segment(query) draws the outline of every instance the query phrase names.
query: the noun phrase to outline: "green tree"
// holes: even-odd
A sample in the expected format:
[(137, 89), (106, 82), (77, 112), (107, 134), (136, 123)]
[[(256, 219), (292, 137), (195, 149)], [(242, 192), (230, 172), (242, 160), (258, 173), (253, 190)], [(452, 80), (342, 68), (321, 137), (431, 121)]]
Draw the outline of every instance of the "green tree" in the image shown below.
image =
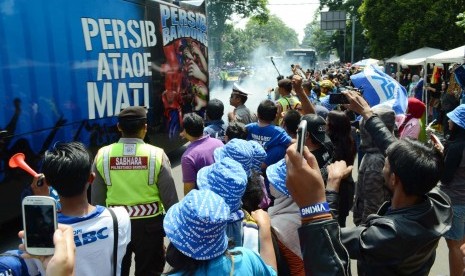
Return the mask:
[(457, 19), (460, 20), (456, 22), (457, 26), (458, 26), (464, 29), (465, 31), (465, 12), (461, 13), (457, 16)]
[(234, 26), (231, 24), (226, 24), (224, 33), (225, 37), (222, 44), (223, 49), (222, 54), (222, 60), (235, 63), (241, 65), (245, 65), (245, 61), (247, 61), (249, 57), (249, 53), (253, 51), (255, 45), (252, 43), (250, 43), (250, 38), (246, 31), (239, 29), (234, 29)]
[(254, 44), (254, 46), (265, 46), (268, 50), (268, 55), (282, 55), (286, 49), (297, 47), (299, 45), (297, 33), (292, 29), (285, 25), (285, 24), (281, 19), (274, 15), (271, 15), (267, 23), (263, 23), (255, 18), (252, 18), (246, 25), (246, 32), (249, 38), (249, 43)]
[(232, 14), (235, 14), (241, 17), (254, 17), (262, 22), (266, 22), (269, 16), (269, 12), (266, 6), (268, 2), (267, 0), (211, 0), (206, 1), (207, 7), (207, 15), (209, 38), (209, 48), (210, 54), (213, 53), (216, 65), (222, 65), (222, 46), (225, 39), (224, 34), (226, 26), (226, 20), (231, 19)]
[(247, 23), (244, 30), (234, 28), (233, 24), (226, 24), (224, 31), (224, 38), (222, 41), (222, 54), (221, 59), (225, 61), (232, 62), (241, 65), (247, 65), (247, 61), (251, 59), (253, 54), (256, 49), (265, 49), (262, 54), (265, 55), (283, 55), (284, 51), (289, 48), (294, 48), (298, 46), (298, 35), (294, 30), (286, 26), (283, 21), (276, 16), (272, 15), (266, 23), (262, 23), (259, 19), (253, 18)]
[(333, 47), (333, 34), (328, 34), (320, 28), (320, 22), (316, 18), (315, 14), (313, 21), (307, 24), (304, 30), (304, 38), (301, 45), (304, 48), (313, 48), (317, 53), (319, 59), (328, 59), (332, 51)]
[(384, 58), (405, 53), (425, 46), (436, 48), (445, 49), (449, 49), (465, 44), (465, 36), (457, 34), (462, 32), (459, 26), (454, 24), (460, 11), (465, 10), (465, 1), (406, 0), (365, 0), (359, 10), (362, 17), (362, 23), (366, 30), (365, 34), (369, 42), (370, 48), (370, 52), (374, 58)]

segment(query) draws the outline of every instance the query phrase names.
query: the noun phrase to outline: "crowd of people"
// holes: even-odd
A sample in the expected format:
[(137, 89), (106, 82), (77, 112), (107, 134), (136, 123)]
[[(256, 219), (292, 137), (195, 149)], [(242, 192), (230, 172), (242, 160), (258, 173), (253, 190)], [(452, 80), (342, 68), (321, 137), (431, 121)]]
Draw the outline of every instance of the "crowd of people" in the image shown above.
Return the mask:
[[(246, 107), (249, 92), (236, 83), (232, 88), (229, 104), (233, 109), (225, 115), (225, 103), (217, 99), (209, 99), (204, 118), (195, 113), (185, 114), (182, 119), (183, 130), (180, 135), (190, 142), (181, 158), (184, 197), (179, 201), (172, 174), (170, 162), (163, 149), (147, 144), (143, 140), (147, 131), (147, 111), (142, 107), (127, 107), (118, 116), (119, 141), (100, 149), (93, 161), (83, 145), (75, 142), (57, 144), (44, 155), (42, 170), (46, 185), (38, 186), (39, 174), (30, 186), (35, 195), (58, 194), (61, 209), (57, 219), (61, 225), (54, 238), (57, 248), (55, 256), (38, 259), (23, 253), (29, 275), (129, 275), (133, 253), (135, 262), (135, 275), (229, 275), (351, 275), (350, 259), (357, 260), (357, 275), (428, 275), (435, 260), (438, 241), (444, 236), (449, 248), (450, 275), (461, 275), (465, 269), (460, 248), (465, 242), (465, 106), (455, 104), (445, 88), (440, 89), (439, 99), (447, 109), (448, 126), (444, 146), (439, 142), (425, 143), (418, 140), (423, 127), (421, 120), (427, 110), (425, 103), (413, 95), (409, 97), (407, 113), (402, 117), (386, 106), (371, 108), (360, 92), (350, 89), (351, 69), (342, 68), (303, 72), (296, 65), (292, 76), (278, 78), (276, 86), (260, 104), (255, 112)], [(303, 120), (307, 123), (303, 153), (298, 152), (295, 142), (299, 123)], [(349, 104), (339, 105), (329, 103), (330, 93), (343, 93)], [(105, 238), (82, 242), (86, 233), (102, 231), (106, 231)], [(355, 227), (345, 226), (352, 209)], [(170, 244), (165, 249), (163, 240), (166, 235)], [(116, 213), (117, 229), (111, 216)], [(354, 169), (359, 177), (352, 179)], [(91, 200), (86, 196), (90, 186)]]

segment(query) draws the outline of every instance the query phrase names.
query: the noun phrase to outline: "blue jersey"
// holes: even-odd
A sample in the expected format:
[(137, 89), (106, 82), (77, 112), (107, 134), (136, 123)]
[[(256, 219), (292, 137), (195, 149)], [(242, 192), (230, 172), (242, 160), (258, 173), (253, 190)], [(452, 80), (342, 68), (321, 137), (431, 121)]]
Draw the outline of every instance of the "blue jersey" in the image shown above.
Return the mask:
[(275, 163), (284, 157), (287, 148), (291, 141), (291, 137), (287, 134), (283, 128), (273, 125), (269, 125), (262, 127), (259, 126), (258, 123), (252, 123), (247, 125), (246, 124), (247, 132), (247, 140), (254, 140), (261, 144), (264, 148), (267, 153), (267, 157), (265, 160), (265, 164), (269, 166), (270, 165)]
[(223, 120), (212, 120), (214, 121), (210, 121), (206, 122), (206, 125), (204, 129), (204, 135), (209, 135), (210, 137), (218, 139), (224, 143), (225, 134), (226, 128), (227, 127)]

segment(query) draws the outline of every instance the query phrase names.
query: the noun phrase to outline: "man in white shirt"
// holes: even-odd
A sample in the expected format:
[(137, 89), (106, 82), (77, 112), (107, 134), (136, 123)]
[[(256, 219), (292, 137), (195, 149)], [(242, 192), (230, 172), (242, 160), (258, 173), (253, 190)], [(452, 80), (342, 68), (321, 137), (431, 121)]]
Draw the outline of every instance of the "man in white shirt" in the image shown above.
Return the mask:
[[(120, 275), (122, 258), (125, 254), (127, 245), (130, 241), (131, 231), (129, 215), (123, 207), (112, 208), (118, 224), (118, 241), (116, 253), (114, 249), (114, 223), (110, 211), (102, 206), (89, 204), (87, 197), (87, 189), (94, 179), (96, 174), (91, 173), (92, 159), (82, 143), (59, 143), (52, 149), (46, 152), (44, 156), (42, 171), (45, 178), (44, 183), (52, 187), (58, 192), (62, 208), (58, 216), (58, 222), (72, 226), (74, 230), (74, 239), (76, 247), (76, 256), (75, 275), (91, 275), (114, 276), (113, 254), (117, 253), (116, 275)], [(27, 260), (29, 275), (46, 275), (41, 262), (37, 259)], [(36, 187), (38, 179), (43, 175), (41, 174), (34, 178), (32, 185)]]

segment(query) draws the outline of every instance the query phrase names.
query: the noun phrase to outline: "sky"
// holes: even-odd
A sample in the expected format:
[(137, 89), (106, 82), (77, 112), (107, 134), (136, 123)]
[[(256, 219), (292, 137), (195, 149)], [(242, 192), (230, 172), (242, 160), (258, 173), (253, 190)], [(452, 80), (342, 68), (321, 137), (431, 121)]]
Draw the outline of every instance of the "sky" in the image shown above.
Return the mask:
[[(298, 34), (299, 42), (303, 41), (304, 33), (304, 29), (307, 24), (312, 20), (314, 12), (318, 9), (319, 5), (319, 0), (268, 0), (268, 8), (271, 14), (273, 14), (277, 16), (286, 23), (287, 26), (295, 30)], [(246, 20), (238, 20), (237, 22), (240, 28), (241, 27), (245, 26)]]
[(277, 16), (286, 23), (287, 26), (293, 29), (297, 32), (299, 38), (299, 42), (303, 41), (304, 33), (304, 29), (307, 24), (311, 22), (315, 11), (319, 8), (319, 0), (268, 0), (268, 8), (271, 14), (273, 14)]

